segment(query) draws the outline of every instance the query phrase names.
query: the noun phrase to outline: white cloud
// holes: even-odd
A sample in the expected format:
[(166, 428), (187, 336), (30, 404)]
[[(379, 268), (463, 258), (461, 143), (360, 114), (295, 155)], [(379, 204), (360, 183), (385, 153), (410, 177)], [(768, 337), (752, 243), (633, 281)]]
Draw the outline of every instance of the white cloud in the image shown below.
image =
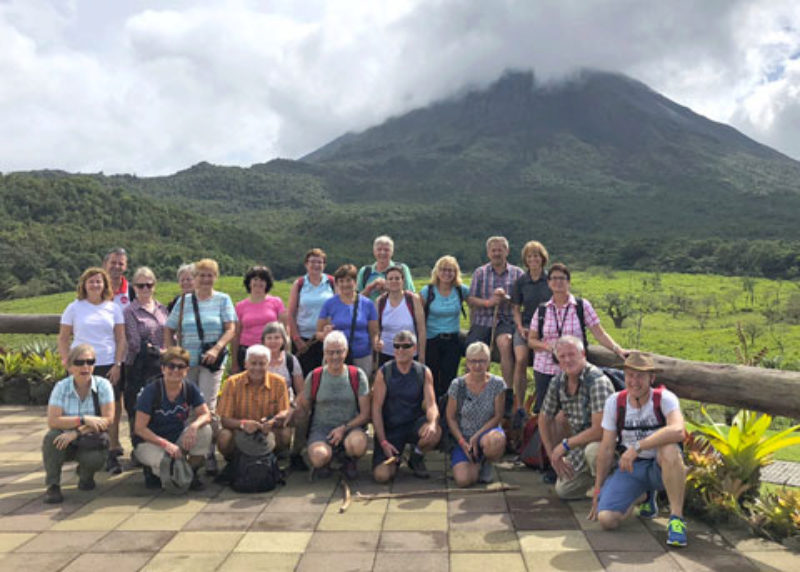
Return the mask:
[(347, 130), (359, 130), (472, 85), (485, 85), (509, 68), (533, 68), (540, 80), (558, 79), (582, 66), (626, 72), (675, 100), (717, 121), (730, 122), (752, 137), (800, 158), (797, 55), (800, 51), (800, 9), (787, 0), (721, 0), (697, 1), (579, 0), (469, 2), (461, 0), (370, 2), (355, 0), (204, 1), (146, 2), (140, 0), (0, 1), (0, 133), (0, 170), (41, 168), (150, 174), (170, 173), (200, 161), (246, 165), (279, 156), (297, 158)]

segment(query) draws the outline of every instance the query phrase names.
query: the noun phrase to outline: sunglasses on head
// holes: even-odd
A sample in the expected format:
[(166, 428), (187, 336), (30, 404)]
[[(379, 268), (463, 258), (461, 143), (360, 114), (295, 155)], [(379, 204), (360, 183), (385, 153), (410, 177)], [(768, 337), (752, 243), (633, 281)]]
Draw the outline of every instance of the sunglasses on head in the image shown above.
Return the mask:
[(142, 289), (150, 289), (154, 288), (155, 283), (136, 283), (135, 285), (134, 283), (134, 287)]
[(394, 343), (393, 345), (394, 349), (409, 349), (413, 347), (413, 343)]
[(96, 358), (89, 358), (85, 359), (77, 359), (73, 361), (73, 365), (78, 366), (83, 366), (85, 365), (94, 366), (96, 362)]
[(184, 363), (178, 363), (170, 362), (162, 366), (169, 370), (182, 370), (188, 368), (188, 365)]

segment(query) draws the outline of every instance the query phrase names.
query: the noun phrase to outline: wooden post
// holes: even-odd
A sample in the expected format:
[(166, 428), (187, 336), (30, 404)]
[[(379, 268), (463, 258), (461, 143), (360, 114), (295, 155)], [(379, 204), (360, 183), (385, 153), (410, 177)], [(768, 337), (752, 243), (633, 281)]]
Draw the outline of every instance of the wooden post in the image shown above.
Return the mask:
[(0, 333), (15, 334), (58, 334), (60, 326), (60, 314), (54, 314), (40, 315), (38, 314), (0, 314)]
[[(800, 372), (795, 372), (745, 366), (688, 361), (650, 353), (660, 371), (656, 378), (679, 397), (698, 401), (725, 405), (795, 418), (800, 418)], [(591, 345), (588, 352), (588, 360), (597, 365), (621, 368), (623, 364), (617, 355), (601, 346)]]

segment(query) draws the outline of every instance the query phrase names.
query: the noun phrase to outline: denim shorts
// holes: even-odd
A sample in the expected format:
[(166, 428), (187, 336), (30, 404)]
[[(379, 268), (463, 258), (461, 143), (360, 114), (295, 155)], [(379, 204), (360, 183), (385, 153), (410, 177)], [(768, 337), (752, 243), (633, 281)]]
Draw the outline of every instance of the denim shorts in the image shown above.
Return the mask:
[[(451, 452), (451, 467), (455, 466), (456, 464), (464, 462), (470, 462), (470, 461), (463, 449), (459, 444), (456, 444)], [(503, 435), (506, 435), (500, 426), (492, 428), (486, 430), (480, 434), (479, 441), (485, 435), (490, 432), (498, 432)], [(479, 458), (475, 461), (480, 462), (483, 458), (483, 454), (479, 447)]]
[(651, 459), (637, 459), (633, 464), (633, 472), (623, 472), (618, 469), (607, 478), (602, 488), (598, 501), (598, 511), (604, 510), (625, 513), (628, 509), (640, 496), (649, 491), (663, 489), (661, 469), (655, 458)]

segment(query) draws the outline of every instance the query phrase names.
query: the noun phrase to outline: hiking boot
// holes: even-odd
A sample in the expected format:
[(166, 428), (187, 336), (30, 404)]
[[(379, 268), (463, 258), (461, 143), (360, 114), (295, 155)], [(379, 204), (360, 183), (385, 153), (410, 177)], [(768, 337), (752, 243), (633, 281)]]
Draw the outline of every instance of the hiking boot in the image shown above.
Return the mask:
[(647, 494), (647, 498), (639, 505), (638, 514), (641, 518), (650, 519), (655, 518), (658, 514), (657, 495), (657, 491), (649, 491)]
[(354, 481), (358, 479), (358, 468), (356, 459), (347, 459), (342, 468), (343, 474), (345, 478), (349, 481)]
[(52, 485), (47, 488), (45, 497), (44, 502), (48, 504), (58, 504), (63, 502), (63, 496), (59, 485)]
[(122, 454), (122, 450), (110, 450), (108, 453), (105, 467), (107, 472), (113, 475), (120, 474), (122, 473), (122, 467), (120, 463), (119, 458)]
[(687, 546), (687, 535), (686, 531), (687, 529), (685, 520), (672, 514), (669, 520), (667, 529), (668, 531), (668, 536), (666, 542), (667, 545), (678, 547), (683, 547)]
[(292, 471), (305, 472), (309, 471), (309, 468), (301, 454), (294, 454), (290, 456), (289, 469)]
[(556, 483), (558, 477), (556, 471), (551, 468), (549, 468), (544, 471), (542, 478), (543, 483), (548, 484), (552, 484)]
[(153, 473), (152, 468), (148, 466), (143, 466), (143, 472), (145, 483), (145, 487), (148, 489), (161, 489), (162, 487), (161, 479)]
[(333, 471), (329, 465), (325, 465), (325, 466), (317, 468), (312, 468), (311, 472), (311, 476), (312, 480), (317, 479), (326, 479), (331, 477)]
[(80, 479), (78, 483), (78, 489), (83, 491), (87, 491), (95, 489), (96, 485), (95, 481), (93, 477), (90, 477), (86, 479)]
[(425, 464), (424, 455), (412, 450), (408, 463), (409, 468), (411, 469), (415, 477), (422, 479), (428, 479), (430, 476)]
[(193, 476), (192, 480), (189, 487), (189, 490), (196, 491), (200, 491), (205, 489), (205, 485), (203, 481), (199, 478), (199, 471), (195, 470)]
[(218, 473), (218, 464), (215, 455), (210, 455), (206, 457), (205, 464), (205, 474), (208, 476), (216, 476)]
[(492, 463), (484, 460), (481, 464), (479, 471), (478, 482), (483, 484), (487, 484), (493, 482), (493, 478)]
[(521, 429), (525, 424), (527, 420), (528, 415), (523, 408), (519, 408), (515, 413), (512, 418), (511, 425), (512, 429)]

